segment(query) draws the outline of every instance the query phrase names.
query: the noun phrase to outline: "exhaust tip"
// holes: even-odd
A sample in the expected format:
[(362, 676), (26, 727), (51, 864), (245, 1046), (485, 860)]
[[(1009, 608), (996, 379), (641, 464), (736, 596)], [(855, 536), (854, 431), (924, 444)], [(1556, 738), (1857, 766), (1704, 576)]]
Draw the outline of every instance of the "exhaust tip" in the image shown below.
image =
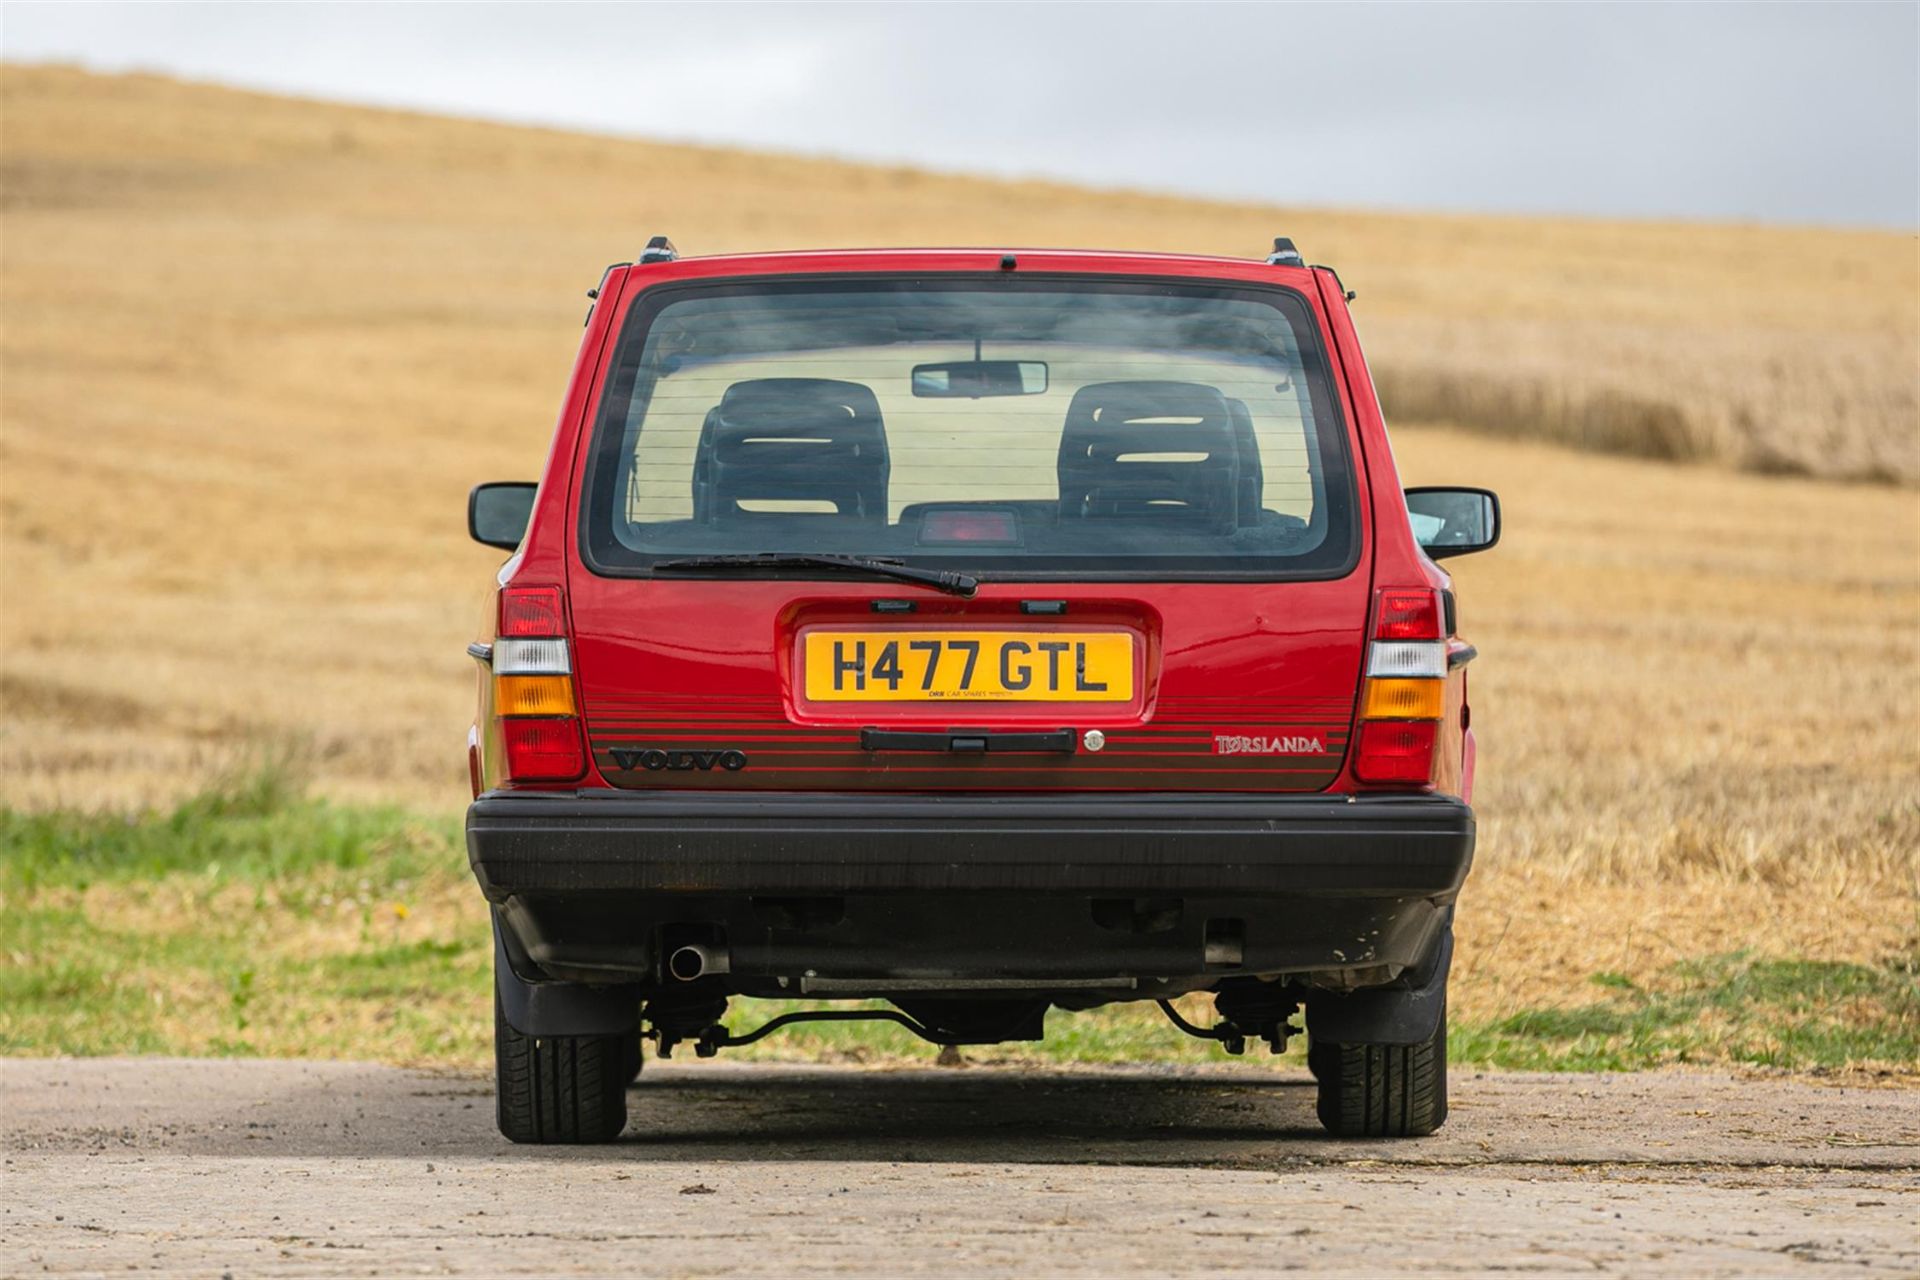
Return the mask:
[(690, 944), (678, 948), (669, 955), (667, 966), (670, 976), (682, 981), (691, 981), (707, 975), (727, 973), (729, 968), (726, 954), (698, 944)]

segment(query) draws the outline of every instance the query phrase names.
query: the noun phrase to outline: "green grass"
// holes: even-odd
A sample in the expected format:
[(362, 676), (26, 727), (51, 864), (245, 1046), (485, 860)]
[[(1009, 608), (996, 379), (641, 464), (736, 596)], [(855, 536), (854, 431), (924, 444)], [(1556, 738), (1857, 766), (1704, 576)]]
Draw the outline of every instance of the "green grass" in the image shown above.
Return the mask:
[[(457, 820), (338, 805), (308, 798), (286, 768), (268, 767), (224, 782), (170, 810), (134, 815), (0, 812), (0, 1053), (244, 1055), (354, 1057), (481, 1066), (490, 1054), (490, 944), (484, 905), (468, 874)], [(1644, 973), (1595, 973), (1588, 1001), (1479, 1019), (1456, 1007), (1450, 1054), (1457, 1063), (1549, 1070), (1634, 1070), (1676, 1063), (1741, 1063), (1810, 1071), (1878, 1064), (1913, 1071), (1920, 1062), (1920, 956), (1907, 954), (1873, 966), (1741, 954), (1706, 957)], [(1223, 1061), (1218, 1048), (1177, 1034), (1150, 1004), (1048, 1014), (1045, 1042), (966, 1049), (969, 1060), (1061, 1062)], [(935, 1051), (898, 1026), (866, 1023), (802, 1025), (732, 1054), (747, 1058), (928, 1061)], [(740, 1000), (727, 1020), (737, 1033), (805, 1003)], [(1195, 1021), (1211, 1021), (1205, 1000), (1190, 1000), (1185, 1011)], [(1257, 1045), (1247, 1061), (1268, 1060)]]
[(0, 809), (0, 888), (30, 890), (42, 884), (83, 889), (97, 881), (151, 881), (174, 874), (196, 875), (217, 882), (275, 883), (294, 877), (369, 870), (386, 879), (420, 874), (438, 865), (457, 832), (453, 823), (427, 825), (391, 809), (341, 807), (306, 798), (290, 768), (273, 765), (226, 778), (168, 812), (135, 814), (23, 813)]
[(1866, 1064), (1920, 1067), (1920, 955), (1895, 956), (1878, 966), (1770, 958), (1738, 953), (1687, 961), (1659, 971), (1645, 987), (1622, 973), (1595, 974), (1592, 981), (1609, 992), (1603, 998), (1574, 1007), (1525, 1011), (1482, 1024), (1456, 1028), (1452, 1035), (1452, 1058), (1516, 1068), (1587, 1070), (1635, 1070), (1677, 1063), (1733, 1063), (1799, 1070), (1824, 1070)]
[(491, 958), (483, 906), (467, 872), (457, 821), (424, 819), (395, 810), (339, 806), (306, 797), (286, 768), (268, 767), (227, 780), (169, 811), (133, 815), (0, 812), (0, 1053), (370, 1056), (411, 1061), (480, 1061), (492, 1028), (485, 1017)]

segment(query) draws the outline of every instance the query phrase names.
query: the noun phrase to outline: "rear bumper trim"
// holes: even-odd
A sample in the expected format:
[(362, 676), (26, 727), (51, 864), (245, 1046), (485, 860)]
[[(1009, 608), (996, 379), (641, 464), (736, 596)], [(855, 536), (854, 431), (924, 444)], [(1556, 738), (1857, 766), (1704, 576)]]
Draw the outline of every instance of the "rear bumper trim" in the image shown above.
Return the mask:
[(874, 796), (856, 794), (596, 793), (487, 793), (471, 805), (466, 822), (470, 864), (490, 900), (612, 890), (672, 894), (842, 894), (934, 891), (1314, 895), (1451, 899), (1471, 864), (1475, 828), (1471, 808), (1451, 797), (1425, 796), (964, 795)]

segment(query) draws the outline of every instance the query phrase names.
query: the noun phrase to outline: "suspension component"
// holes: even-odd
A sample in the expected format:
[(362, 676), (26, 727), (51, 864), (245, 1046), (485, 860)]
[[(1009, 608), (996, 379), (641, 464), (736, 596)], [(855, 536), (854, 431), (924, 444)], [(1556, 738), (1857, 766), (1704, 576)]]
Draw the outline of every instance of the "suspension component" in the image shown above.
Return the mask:
[(1227, 992), (1223, 991), (1215, 1002), (1222, 1012), (1236, 1013), (1210, 1028), (1203, 1028), (1183, 1018), (1168, 999), (1157, 1000), (1156, 1004), (1173, 1025), (1188, 1036), (1218, 1042), (1227, 1053), (1237, 1056), (1244, 1054), (1248, 1039), (1264, 1040), (1273, 1054), (1284, 1054), (1290, 1036), (1300, 1031), (1287, 1020), (1298, 1005), (1291, 1001), (1262, 1008), (1248, 1008), (1244, 1014), (1230, 1006)]
[(736, 1035), (717, 1022), (710, 1023), (696, 1034), (689, 1034), (683, 1029), (656, 1022), (653, 1034), (658, 1042), (657, 1056), (669, 1059), (673, 1047), (682, 1041), (692, 1040), (698, 1058), (712, 1058), (721, 1049), (751, 1044), (791, 1025), (808, 1022), (839, 1022), (862, 1021), (891, 1022), (901, 1026), (927, 1042), (944, 1047), (969, 1042), (963, 1038), (946, 1034), (904, 1014), (893, 1010), (815, 1010), (791, 1012), (777, 1016), (748, 1033)]

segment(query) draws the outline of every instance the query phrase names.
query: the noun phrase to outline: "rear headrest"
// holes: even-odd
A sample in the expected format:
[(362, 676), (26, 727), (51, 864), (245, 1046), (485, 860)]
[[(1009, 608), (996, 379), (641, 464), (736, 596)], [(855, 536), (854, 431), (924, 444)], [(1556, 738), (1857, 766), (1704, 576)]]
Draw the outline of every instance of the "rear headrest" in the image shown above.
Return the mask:
[(830, 503), (835, 513), (885, 521), (890, 462), (878, 401), (868, 386), (830, 379), (772, 378), (741, 381), (730, 386), (703, 424), (693, 470), (694, 518), (704, 520), (754, 514), (740, 504), (758, 501)]
[(1068, 433), (1095, 426), (1108, 430), (1145, 419), (1170, 419), (1175, 421), (1156, 424), (1161, 429), (1179, 429), (1183, 426), (1217, 427), (1229, 421), (1228, 401), (1217, 388), (1204, 384), (1180, 381), (1136, 380), (1090, 384), (1079, 389), (1070, 403), (1066, 424)]
[(718, 407), (721, 418), (730, 426), (798, 426), (817, 427), (837, 424), (862, 425), (878, 428), (881, 410), (871, 389), (861, 384), (839, 380), (798, 378), (768, 378), (737, 382), (728, 387)]
[(1214, 387), (1193, 382), (1139, 380), (1093, 384), (1080, 389), (1069, 404), (1058, 460), (1061, 513), (1064, 518), (1103, 516), (1184, 518), (1215, 527), (1232, 527), (1237, 520), (1239, 448), (1228, 400)]

